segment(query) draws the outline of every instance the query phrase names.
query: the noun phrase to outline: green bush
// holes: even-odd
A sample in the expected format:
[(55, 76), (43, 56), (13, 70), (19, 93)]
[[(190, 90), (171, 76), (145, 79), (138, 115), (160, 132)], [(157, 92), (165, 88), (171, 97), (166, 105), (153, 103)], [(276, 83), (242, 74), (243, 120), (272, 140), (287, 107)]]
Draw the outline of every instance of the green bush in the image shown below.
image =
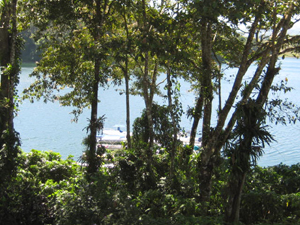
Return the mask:
[(66, 160), (62, 160), (60, 154), (49, 151), (50, 152), (44, 152), (33, 150), (29, 153), (23, 153), (18, 157), (19, 165), (16, 175), (11, 181), (0, 185), (0, 216), (2, 224), (51, 224), (54, 220), (54, 210), (51, 203), (55, 194), (64, 189), (68, 191), (72, 189), (70, 187), (76, 177), (81, 176), (80, 166), (70, 157)]
[[(143, 148), (108, 152), (103, 162), (112, 163), (113, 167), (101, 167), (97, 173), (87, 179), (84, 175), (84, 166), (79, 165), (70, 157), (65, 160), (57, 153), (33, 150), (29, 153), (22, 153), (18, 158), (19, 166), (15, 176), (9, 181), (0, 184), (0, 218), (2, 224), (62, 224), (66, 225), (71, 224), (167, 224), (173, 225), (190, 224), (223, 224), (224, 208), (226, 197), (226, 171), (221, 167), (216, 171), (212, 181), (211, 201), (209, 205), (199, 202), (199, 188), (197, 164), (199, 155), (192, 155), (187, 159), (182, 160), (180, 148), (176, 160), (174, 177), (169, 178), (169, 155), (167, 151), (159, 151), (153, 155), (152, 170), (154, 174), (155, 186), (149, 187), (147, 181), (148, 177), (147, 158)], [(291, 166), (282, 165), (266, 168), (254, 167), (248, 177), (242, 197), (240, 218), (241, 224), (300, 224), (300, 193), (298, 192), (299, 164)]]
[(60, 153), (55, 153), (51, 151), (43, 152), (37, 150), (33, 150), (29, 153), (24, 155), (23, 163), (21, 164), (21, 168), (29, 171), (43, 183), (50, 179), (56, 182), (73, 177), (78, 173), (79, 166), (72, 158), (70, 155), (66, 160), (62, 160)]
[(47, 206), (48, 201), (45, 195), (41, 193), (42, 189), (38, 181), (30, 172), (20, 169), (18, 172), (16, 177), (12, 179), (10, 183), (2, 184), (0, 191), (0, 213), (1, 223), (4, 224), (16, 225), (23, 224), (30, 225), (51, 223), (51, 216)]
[(241, 212), (241, 221), (247, 224), (261, 223), (265, 222), (272, 223), (295, 224), (300, 223), (299, 217), (300, 213), (300, 196), (299, 192), (300, 172), (300, 165), (298, 164), (290, 166), (279, 164), (279, 165), (266, 168), (255, 167), (249, 177), (242, 197)]

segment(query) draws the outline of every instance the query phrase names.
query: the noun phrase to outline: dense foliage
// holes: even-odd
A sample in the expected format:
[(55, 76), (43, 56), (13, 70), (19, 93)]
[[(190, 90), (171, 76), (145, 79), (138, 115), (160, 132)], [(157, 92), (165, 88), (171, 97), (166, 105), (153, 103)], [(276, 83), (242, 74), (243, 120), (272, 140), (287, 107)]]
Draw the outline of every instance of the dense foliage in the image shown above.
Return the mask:
[[(262, 155), (265, 144), (270, 144), (273, 138), (266, 125), (267, 117), (276, 122), (297, 122), (299, 110), (294, 104), (270, 96), (268, 92), (286, 92), (291, 90), (286, 84), (287, 78), (278, 85), (274, 85), (274, 78), (280, 71), (280, 57), (288, 53), (295, 54), (300, 50), (300, 35), (290, 35), (289, 31), (299, 22), (300, 7), (299, 2), (291, 0), (250, 0), (246, 1), (188, 0), (165, 1), (147, 0), (84, 0), (80, 1), (60, 0), (2, 0), (0, 6), (0, 58), (1, 68), (0, 103), (0, 209), (1, 222), (7, 224), (227, 224), (299, 223), (299, 165), (289, 166), (280, 165), (269, 168), (256, 167), (256, 160)], [(31, 76), (36, 79), (22, 94), (31, 100), (57, 101), (64, 106), (74, 106), (75, 121), (84, 108), (90, 108), (91, 112), (87, 127), (86, 150), (78, 164), (71, 157), (63, 161), (58, 153), (33, 151), (21, 154), (19, 135), (14, 129), (14, 119), (17, 104), (15, 99), (19, 97), (16, 91), (20, 69), (20, 55), (22, 44), (20, 32), (30, 27), (33, 32), (34, 40), (38, 45), (41, 57)], [(117, 85), (125, 81), (126, 104), (127, 142), (121, 151), (110, 152), (97, 143), (97, 132), (105, 127), (105, 116), (99, 116), (100, 88), (105, 88), (109, 80)], [(180, 83), (182, 79), (190, 83), (190, 88), (195, 94), (195, 102), (190, 104), (187, 114), (191, 119), (192, 123), (188, 146), (184, 146), (178, 139), (185, 134), (180, 127), (180, 121), (184, 111), (180, 99)], [(134, 122), (132, 138), (130, 134), (130, 94), (142, 96), (146, 107), (141, 116)], [(233, 86), (224, 100), (222, 94), (222, 85), (227, 79), (232, 80)], [(197, 132), (201, 132), (202, 144), (200, 149), (193, 151)], [(231, 77), (224, 77), (224, 68), (238, 68)], [(157, 97), (163, 99), (164, 105), (159, 105), (153, 100)], [(217, 105), (217, 116), (213, 118), (213, 105)], [(59, 91), (68, 87), (67, 93)], [(248, 71), (251, 65), (255, 72)]]
[[(1, 184), (0, 215), (2, 224), (91, 224), (209, 224), (213, 225), (223, 224), (224, 208), (224, 197), (226, 193), (226, 180), (228, 175), (225, 170), (218, 171), (218, 177), (214, 178), (209, 215), (203, 216), (203, 206), (197, 202), (199, 191), (196, 179), (196, 170), (192, 169), (188, 175), (184, 171), (184, 165), (181, 157), (176, 158), (176, 175), (177, 185), (173, 186), (168, 179), (167, 153), (161, 151), (154, 157), (155, 185), (150, 188), (147, 184), (147, 170), (143, 159), (144, 155), (143, 151), (121, 150), (117, 152), (107, 152), (104, 159), (108, 166), (104, 166), (88, 181), (84, 175), (86, 167), (79, 164), (70, 157), (64, 160), (58, 153), (33, 150), (28, 153), (23, 153), (18, 157), (20, 164), (15, 177), (8, 184)], [(300, 222), (299, 214), (300, 210), (300, 164), (289, 166), (281, 164), (276, 166), (265, 168), (257, 166), (252, 169), (251, 174), (247, 179), (244, 192), (241, 201), (241, 213), (240, 218), (241, 224), (296, 224)], [(195, 167), (196, 159), (192, 157), (191, 164)], [(4, 185), (8, 189), (3, 189)]]

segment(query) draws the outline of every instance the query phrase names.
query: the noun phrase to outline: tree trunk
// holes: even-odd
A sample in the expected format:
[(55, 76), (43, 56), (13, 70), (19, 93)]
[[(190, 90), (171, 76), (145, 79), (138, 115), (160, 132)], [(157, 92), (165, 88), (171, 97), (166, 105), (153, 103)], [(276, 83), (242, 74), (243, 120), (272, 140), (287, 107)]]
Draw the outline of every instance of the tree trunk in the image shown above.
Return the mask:
[(239, 222), (240, 208), (240, 204), (241, 200), (242, 190), (244, 186), (247, 172), (245, 170), (244, 172), (240, 172), (240, 173), (237, 180), (231, 182), (229, 186), (230, 195), (229, 196), (227, 212), (227, 222), (231, 223), (236, 224)]
[(152, 104), (151, 93), (149, 93), (151, 86), (149, 83), (149, 70), (148, 65), (149, 67), (149, 54), (147, 51), (145, 54), (145, 59), (143, 77), (143, 91), (145, 104), (147, 117), (149, 129), (149, 138), (148, 142), (149, 146), (148, 157), (152, 159), (152, 153), (154, 141), (153, 125), (152, 110)]
[[(208, 133), (208, 128), (207, 124), (202, 127), (206, 128), (206, 135), (203, 135), (202, 142), (203, 152), (202, 150), (200, 162), (198, 163), (199, 171), (199, 179), (201, 191), (200, 201), (208, 202), (210, 198), (211, 183), (211, 179), (213, 174), (214, 160), (215, 159), (214, 155), (217, 155), (220, 149), (226, 140), (222, 140), (223, 143), (220, 142), (222, 135), (223, 128), (229, 112), (232, 107), (241, 85), (242, 80), (249, 66), (247, 62), (247, 58), (251, 49), (253, 39), (258, 23), (260, 19), (260, 14), (255, 19), (251, 27), (243, 53), (239, 69), (231, 91), (227, 100), (222, 110), (219, 114), (217, 124), (215, 128), (212, 133)], [(211, 80), (208, 81), (211, 82)]]
[[(127, 136), (126, 136), (128, 148), (130, 149), (132, 146), (131, 142), (130, 129), (130, 99), (129, 86), (130, 76), (128, 72), (128, 63), (129, 57), (127, 52), (130, 52), (131, 50), (131, 41), (129, 35), (128, 25), (127, 22), (126, 13), (124, 13), (123, 16), (124, 21), (125, 25), (126, 34), (127, 40), (127, 45), (125, 63), (125, 67), (126, 68), (122, 67), (125, 79), (126, 98), (126, 124)], [(126, 9), (123, 11), (126, 12)]]
[[(148, 158), (151, 162), (152, 160), (153, 149), (154, 139), (153, 123), (152, 114), (152, 108), (153, 94), (151, 90), (153, 88), (153, 82), (151, 86), (149, 79), (149, 54), (148, 50), (145, 50), (144, 55), (144, 61), (143, 82), (143, 92), (145, 103), (149, 129), (149, 140), (148, 144), (149, 144), (148, 154)], [(146, 4), (145, 0), (142, 1), (143, 13), (143, 20), (144, 26), (143, 28), (145, 33), (144, 34), (144, 38), (147, 43), (147, 38), (148, 32), (151, 28), (149, 27), (147, 19)]]
[[(16, 10), (17, 0), (12, 1), (4, 4), (1, 17), (0, 39), (1, 46), (0, 49), (1, 78), (0, 89), (1, 92), (0, 97), (0, 105), (1, 109), (0, 122), (0, 138), (6, 129), (11, 135), (14, 131), (14, 126), (13, 122), (14, 116), (14, 97), (16, 77), (19, 71), (16, 58), (16, 41), (17, 37)], [(7, 68), (10, 63), (11, 68)], [(2, 147), (3, 143), (1, 143), (0, 150)], [(9, 149), (12, 149), (12, 146), (9, 146)]]
[[(100, 73), (101, 55), (94, 55), (94, 75), (92, 85), (92, 90), (90, 102), (91, 104), (91, 108), (90, 131), (89, 140), (88, 161), (88, 168), (87, 170), (89, 174), (95, 173), (98, 168), (96, 155), (97, 149), (97, 137), (98, 123), (97, 125), (98, 119), (98, 93), (100, 81)], [(108, 2), (100, 0), (95, 0), (95, 20), (98, 26), (98, 29), (91, 29), (91, 32), (96, 43), (100, 43), (103, 33), (102, 27), (106, 20), (106, 16), (103, 12), (107, 10), (107, 6)]]
[(128, 65), (128, 58), (126, 58), (125, 73), (124, 72), (125, 77), (125, 81), (126, 97), (126, 126), (127, 134), (126, 139), (127, 137), (127, 142), (128, 148), (131, 148), (131, 144), (130, 127), (130, 103), (129, 86), (129, 82)]
[(171, 181), (174, 177), (175, 165), (175, 158), (177, 143), (177, 138), (178, 132), (176, 120), (174, 110), (172, 96), (172, 89), (171, 72), (170, 68), (167, 64), (167, 89), (168, 103), (168, 107), (170, 111), (172, 121), (173, 129), (173, 142), (171, 146), (170, 153), (170, 175)]
[[(240, 202), (241, 200), (242, 190), (245, 183), (246, 175), (249, 169), (250, 165), (248, 167), (245, 167), (246, 164), (250, 164), (249, 159), (250, 161), (250, 156), (248, 156), (248, 162), (244, 161), (243, 165), (236, 166), (240, 169), (236, 169), (236, 173), (232, 175), (235, 176), (235, 181), (233, 177), (229, 185), (230, 192), (227, 211), (227, 222), (233, 223), (235, 224), (239, 222)], [(280, 45), (280, 39), (277, 44), (277, 49), (275, 46), (276, 33), (273, 33), (273, 35), (272, 55), (269, 62), (267, 71), (265, 76), (258, 96), (256, 100), (256, 104), (263, 106), (266, 100), (275, 75), (279, 72), (279, 68), (276, 68), (276, 64), (278, 57), (278, 53), (281, 47), (283, 40), (282, 38)], [(251, 148), (251, 144), (253, 136), (247, 137), (249, 138), (245, 137), (245, 141), (243, 141), (246, 148)], [(252, 119), (252, 123), (258, 119), (254, 117), (248, 119)], [(261, 61), (262, 65), (265, 65), (264, 60)], [(284, 30), (283, 28), (284, 33), (286, 28), (287, 31), (287, 24)], [(262, 68), (258, 68), (258, 70), (262, 70)], [(273, 32), (277, 29), (274, 28)]]
[[(0, 92), (1, 90), (0, 101), (1, 112), (0, 115), (0, 137), (2, 136), (3, 132), (8, 129), (9, 119), (10, 112), (9, 114), (10, 106), (8, 109), (6, 101), (7, 99), (11, 99), (10, 94), (11, 84), (9, 74), (5, 73), (4, 72), (10, 62), (10, 49), (9, 30), (8, 32), (9, 26), (9, 16), (5, 13), (8, 9), (3, 8), (3, 13), (1, 16), (1, 26), (3, 23), (3, 25), (0, 29), (0, 60), (1, 66), (1, 79), (0, 86), (1, 84)], [(4, 145), (2, 138), (1, 138), (1, 142), (0, 149), (2, 149), (3, 143)]]
[(212, 101), (213, 96), (212, 89), (212, 56), (211, 58), (212, 50), (212, 30), (210, 22), (204, 19), (201, 25), (201, 30), (202, 36), (201, 40), (202, 60), (203, 65), (202, 84), (203, 94), (202, 92), (204, 110), (203, 108), (202, 140), (203, 150), (201, 154), (199, 163), (198, 163), (200, 171), (199, 170), (200, 195), (200, 202), (209, 202), (210, 194), (210, 188), (213, 166), (213, 162), (211, 159), (209, 163), (205, 163), (206, 159), (204, 158), (208, 157), (208, 153), (211, 152), (211, 149), (207, 147), (207, 144), (211, 134), (211, 123)]
[(98, 91), (100, 79), (99, 75), (100, 73), (100, 60), (96, 58), (95, 62), (94, 75), (94, 80), (91, 99), (91, 111), (90, 130), (89, 141), (89, 145), (88, 164), (89, 162), (88, 169), (88, 173), (95, 173), (97, 170), (98, 166), (96, 163), (96, 157), (97, 139), (96, 137), (97, 133), (97, 127), (98, 107)]
[(0, 23), (1, 24), (0, 33), (0, 64), (1, 68), (0, 97), (0, 156), (2, 168), (0, 168), (3, 172), (3, 176), (1, 180), (12, 177), (17, 165), (16, 158), (18, 156), (20, 143), (18, 135), (14, 129), (14, 109), (15, 105), (14, 100), (15, 89), (18, 81), (19, 67), (18, 61), (20, 56), (18, 53), (21, 50), (17, 48), (17, 15), (16, 10), (17, 4), (17, 0), (13, 0), (2, 3)]
[[(200, 120), (202, 116), (203, 98), (203, 92), (201, 87), (200, 95), (197, 100), (196, 106), (195, 109), (195, 114), (193, 116), (193, 122), (191, 131), (190, 140), (190, 144), (191, 150), (193, 150), (195, 142), (196, 134), (197, 134), (197, 130), (199, 123)], [(191, 152), (190, 153), (191, 155)]]

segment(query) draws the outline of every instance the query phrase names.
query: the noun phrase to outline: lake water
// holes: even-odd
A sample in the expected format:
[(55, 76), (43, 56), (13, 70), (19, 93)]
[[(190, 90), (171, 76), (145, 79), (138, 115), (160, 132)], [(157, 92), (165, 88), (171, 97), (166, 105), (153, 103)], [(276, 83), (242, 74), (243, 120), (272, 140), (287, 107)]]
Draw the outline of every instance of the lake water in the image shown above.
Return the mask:
[[(21, 134), (22, 148), (26, 153), (32, 149), (45, 150), (51, 150), (60, 153), (64, 159), (69, 155), (73, 155), (76, 160), (84, 152), (84, 147), (81, 143), (86, 134), (84, 128), (87, 124), (87, 120), (90, 116), (90, 112), (87, 108), (80, 117), (78, 123), (71, 122), (74, 116), (70, 114), (72, 107), (61, 107), (58, 102), (45, 104), (43, 101), (37, 101), (33, 104), (26, 100), (20, 105), (18, 115), (15, 119), (15, 128)], [(258, 164), (262, 166), (269, 166), (281, 163), (281, 162), (290, 165), (300, 162), (300, 127), (299, 123), (284, 126), (271, 124), (272, 127), (270, 131), (274, 135), (277, 142), (272, 143), (271, 147), (266, 147), (264, 156), (259, 160)], [(99, 116), (105, 114), (106, 118), (105, 127), (111, 128), (116, 124), (125, 124), (126, 119), (125, 102), (125, 95), (121, 95), (114, 89), (121, 88), (112, 86), (104, 90), (101, 90), (99, 94), (100, 101), (99, 106)], [(300, 60), (293, 58), (286, 58), (282, 63), (282, 69), (280, 73), (276, 78), (277, 81), (284, 80), (287, 76), (288, 80), (288, 86), (292, 86), (295, 89), (290, 93), (280, 95), (281, 98), (287, 98), (300, 106)], [(141, 97), (131, 96), (131, 122), (140, 115), (144, 107), (144, 103)], [(185, 111), (188, 105), (192, 105), (194, 101), (194, 96), (189, 90), (188, 84), (181, 82), (181, 100)], [(34, 68), (28, 68), (24, 67), (20, 76), (20, 81), (19, 88), (20, 92), (29, 86), (33, 79), (28, 76)], [(186, 130), (190, 129), (191, 125), (190, 121), (184, 116), (181, 124)], [(228, 82), (223, 85), (223, 94), (226, 95), (230, 89), (232, 83)], [(231, 70), (226, 72), (228, 76), (235, 71)], [(162, 104), (162, 99), (155, 99)]]

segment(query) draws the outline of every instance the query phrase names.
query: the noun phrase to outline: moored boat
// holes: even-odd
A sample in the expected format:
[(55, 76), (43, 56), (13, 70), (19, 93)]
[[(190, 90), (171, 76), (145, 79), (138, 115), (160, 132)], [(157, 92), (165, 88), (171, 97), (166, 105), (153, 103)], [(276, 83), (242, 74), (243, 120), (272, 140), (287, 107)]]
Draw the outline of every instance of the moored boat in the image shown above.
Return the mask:
[(115, 125), (114, 127), (117, 129), (103, 129), (100, 134), (101, 135), (97, 135), (97, 140), (99, 144), (107, 148), (108, 149), (114, 150), (115, 149), (121, 149), (122, 147), (122, 143), (126, 141), (126, 138), (127, 132), (126, 132), (121, 129), (124, 126), (120, 125)]

